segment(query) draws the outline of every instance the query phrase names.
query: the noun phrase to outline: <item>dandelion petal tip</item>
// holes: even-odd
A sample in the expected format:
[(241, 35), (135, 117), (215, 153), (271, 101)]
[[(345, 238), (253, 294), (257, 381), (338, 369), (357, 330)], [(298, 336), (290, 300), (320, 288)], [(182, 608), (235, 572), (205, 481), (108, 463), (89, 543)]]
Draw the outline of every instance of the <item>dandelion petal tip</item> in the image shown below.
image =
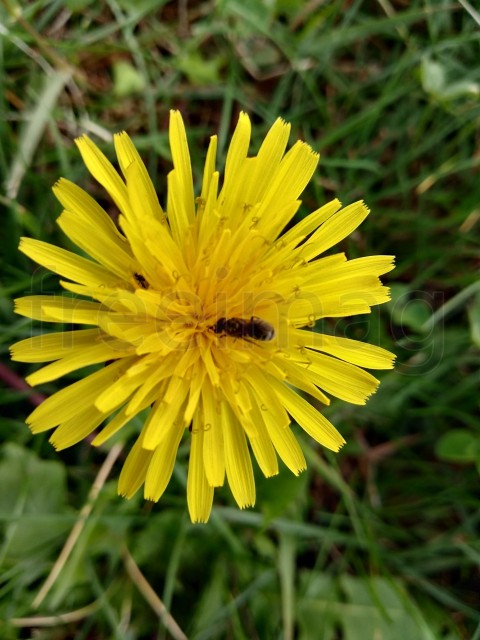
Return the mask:
[(238, 505), (241, 510), (244, 510), (255, 506), (255, 501), (249, 500), (244, 503)]
[(85, 134), (83, 134), (75, 138), (74, 139), (74, 143), (78, 146), (82, 144), (87, 142), (88, 138), (89, 137)]

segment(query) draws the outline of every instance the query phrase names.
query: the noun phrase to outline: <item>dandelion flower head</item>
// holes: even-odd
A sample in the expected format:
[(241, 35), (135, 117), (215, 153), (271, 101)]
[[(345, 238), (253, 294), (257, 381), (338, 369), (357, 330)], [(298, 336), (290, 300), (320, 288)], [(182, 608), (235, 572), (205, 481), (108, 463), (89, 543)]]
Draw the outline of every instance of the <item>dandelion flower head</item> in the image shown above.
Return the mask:
[(379, 381), (364, 369), (391, 369), (394, 356), (375, 346), (310, 330), (318, 319), (363, 314), (390, 297), (379, 277), (394, 268), (392, 256), (374, 256), (348, 260), (343, 252), (321, 255), (356, 229), (370, 212), (362, 201), (343, 207), (336, 199), (291, 225), (300, 204), (299, 197), (315, 171), (320, 156), (301, 140), (286, 152), (290, 126), (279, 118), (268, 132), (256, 156), (248, 157), (251, 129), (249, 117), (241, 113), (228, 150), (223, 181), (215, 166), (217, 138), (212, 136), (206, 157), (201, 192), (195, 197), (186, 133), (180, 112), (171, 111), (169, 132), (173, 169), (168, 175), (166, 204), (163, 209), (140, 156), (126, 133), (115, 134), (114, 141), (121, 175), (87, 136), (75, 140), (89, 172), (105, 189), (119, 210), (118, 227), (92, 196), (64, 178), (53, 189), (64, 209), (57, 222), (63, 231), (90, 259), (35, 239), (22, 238), (20, 248), (28, 257), (62, 277), (61, 284), (68, 294), (26, 296), (16, 301), (16, 313), (41, 321), (72, 323), (86, 328), (34, 336), (12, 346), (12, 358), (25, 362), (49, 362), (26, 379), (32, 385), (44, 383), (90, 365), (102, 363), (101, 367), (50, 396), (26, 419), (34, 434), (55, 428), (50, 440), (57, 450), (73, 445), (99, 428), (92, 444), (101, 445), (143, 410), (147, 415), (140, 433), (128, 454), (119, 478), (119, 493), (130, 498), (143, 486), (145, 499), (158, 501), (169, 483), (181, 438), (191, 438), (186, 497), (192, 522), (208, 521), (215, 489), (227, 482), (240, 509), (255, 504), (255, 486), (251, 452), (266, 477), (279, 473), (278, 458), (296, 475), (306, 468), (306, 461), (291, 427), (293, 421), (324, 447), (337, 452), (345, 441), (332, 424), (304, 396), (328, 406), (330, 395), (361, 406), (376, 389)]

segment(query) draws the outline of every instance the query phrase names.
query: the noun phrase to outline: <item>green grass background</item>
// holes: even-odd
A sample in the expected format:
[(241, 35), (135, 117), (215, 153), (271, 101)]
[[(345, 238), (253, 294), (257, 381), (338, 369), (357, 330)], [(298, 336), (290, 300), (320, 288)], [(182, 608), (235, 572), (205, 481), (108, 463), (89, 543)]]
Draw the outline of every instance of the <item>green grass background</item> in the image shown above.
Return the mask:
[[(0, 509), (0, 638), (146, 640), (151, 638), (350, 640), (480, 640), (479, 499), (480, 434), (478, 412), (480, 326), (479, 239), (480, 211), (480, 16), (468, 2), (437, 0), (225, 0), (168, 2), (159, 0), (35, 0), (19, 3), (5, 0), (0, 9), (1, 330)], [(172, 482), (158, 505), (145, 504), (140, 495), (128, 503), (116, 495), (116, 481), (125, 453), (120, 440), (98, 451), (85, 443), (57, 454), (48, 443), (48, 434), (32, 437), (23, 421), (38, 397), (18, 386), (33, 366), (9, 362), (8, 345), (41, 329), (12, 312), (12, 297), (59, 290), (58, 281), (17, 252), (19, 236), (27, 235), (71, 247), (54, 223), (61, 210), (50, 189), (60, 175), (79, 183), (113, 213), (112, 205), (87, 173), (71, 140), (85, 131), (112, 157), (111, 133), (126, 129), (139, 148), (164, 203), (165, 176), (170, 167), (167, 133), (169, 108), (181, 109), (188, 129), (194, 173), (198, 182), (209, 135), (218, 132), (221, 164), (240, 109), (252, 117), (254, 150), (277, 115), (292, 123), (292, 140), (302, 138), (323, 154), (320, 167), (304, 195), (301, 216), (337, 195), (345, 204), (364, 198), (373, 213), (341, 247), (351, 256), (394, 253), (399, 267), (388, 277), (394, 300), (371, 314), (330, 325), (336, 332), (381, 345), (398, 354), (398, 367), (382, 376), (380, 390), (364, 408), (333, 402), (327, 413), (349, 442), (339, 455), (331, 455), (300, 434), (310, 469), (297, 479), (284, 468), (279, 477), (266, 481), (256, 469), (258, 500), (255, 509), (238, 511), (227, 489), (219, 491), (210, 523), (193, 527), (187, 517), (185, 493), (188, 441), (182, 446)], [(65, 382), (46, 384), (35, 392), (49, 395)], [(76, 537), (61, 552), (73, 528)]]

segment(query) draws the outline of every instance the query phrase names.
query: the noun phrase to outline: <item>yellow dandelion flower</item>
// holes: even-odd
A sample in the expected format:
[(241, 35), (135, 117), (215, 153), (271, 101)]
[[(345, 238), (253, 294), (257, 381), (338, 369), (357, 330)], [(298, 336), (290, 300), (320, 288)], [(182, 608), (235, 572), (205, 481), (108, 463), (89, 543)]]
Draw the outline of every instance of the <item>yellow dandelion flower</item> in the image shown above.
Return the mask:
[(337, 199), (319, 208), (284, 233), (300, 205), (299, 197), (314, 173), (320, 156), (300, 140), (286, 153), (290, 126), (279, 118), (271, 127), (256, 156), (248, 157), (251, 127), (247, 114), (241, 114), (228, 150), (223, 185), (215, 166), (217, 137), (213, 136), (208, 147), (200, 196), (195, 197), (187, 138), (180, 112), (172, 111), (169, 134), (174, 169), (169, 173), (166, 209), (162, 209), (143, 162), (127, 134), (117, 134), (113, 140), (123, 178), (91, 140), (84, 136), (75, 141), (90, 173), (104, 187), (119, 209), (119, 227), (86, 192), (63, 178), (53, 188), (64, 209), (57, 224), (92, 260), (38, 240), (22, 238), (19, 249), (33, 260), (61, 276), (63, 289), (83, 297), (52, 295), (25, 296), (16, 301), (16, 313), (38, 320), (86, 325), (90, 328), (31, 337), (12, 346), (12, 358), (25, 362), (50, 362), (27, 378), (30, 385), (45, 383), (80, 368), (104, 362), (105, 366), (50, 396), (26, 419), (33, 433), (55, 428), (50, 440), (57, 450), (76, 444), (109, 419), (92, 442), (99, 446), (142, 410), (149, 409), (148, 417), (125, 462), (119, 481), (119, 494), (130, 498), (143, 484), (145, 499), (158, 501), (170, 480), (179, 445), (185, 433), (191, 440), (187, 488), (188, 509), (193, 522), (208, 521), (215, 487), (223, 486), (225, 477), (240, 508), (255, 504), (255, 486), (250, 449), (266, 477), (278, 474), (278, 456), (295, 475), (305, 469), (306, 461), (290, 426), (292, 419), (319, 443), (336, 452), (345, 442), (336, 428), (297, 391), (301, 391), (327, 406), (327, 394), (361, 405), (377, 389), (378, 381), (363, 368), (391, 369), (394, 356), (381, 348), (344, 338), (314, 332), (310, 329), (317, 319), (367, 313), (390, 296), (378, 277), (394, 268), (392, 256), (377, 256), (348, 260), (343, 252), (319, 257), (349, 234), (369, 215), (363, 201), (342, 208)]

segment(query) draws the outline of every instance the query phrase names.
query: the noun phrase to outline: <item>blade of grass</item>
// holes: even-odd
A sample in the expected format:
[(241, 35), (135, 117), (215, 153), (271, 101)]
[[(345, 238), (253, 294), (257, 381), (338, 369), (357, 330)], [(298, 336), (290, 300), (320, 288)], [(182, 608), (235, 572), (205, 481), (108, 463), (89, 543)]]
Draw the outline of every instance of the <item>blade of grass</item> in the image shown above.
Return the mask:
[(62, 69), (58, 71), (54, 71), (45, 77), (44, 84), (36, 105), (30, 114), (26, 115), (26, 124), (21, 133), (18, 148), (12, 163), (5, 187), (7, 196), (12, 199), (16, 197), (24, 176), (32, 161), (35, 153), (52, 113), (65, 86), (72, 76), (71, 71)]

